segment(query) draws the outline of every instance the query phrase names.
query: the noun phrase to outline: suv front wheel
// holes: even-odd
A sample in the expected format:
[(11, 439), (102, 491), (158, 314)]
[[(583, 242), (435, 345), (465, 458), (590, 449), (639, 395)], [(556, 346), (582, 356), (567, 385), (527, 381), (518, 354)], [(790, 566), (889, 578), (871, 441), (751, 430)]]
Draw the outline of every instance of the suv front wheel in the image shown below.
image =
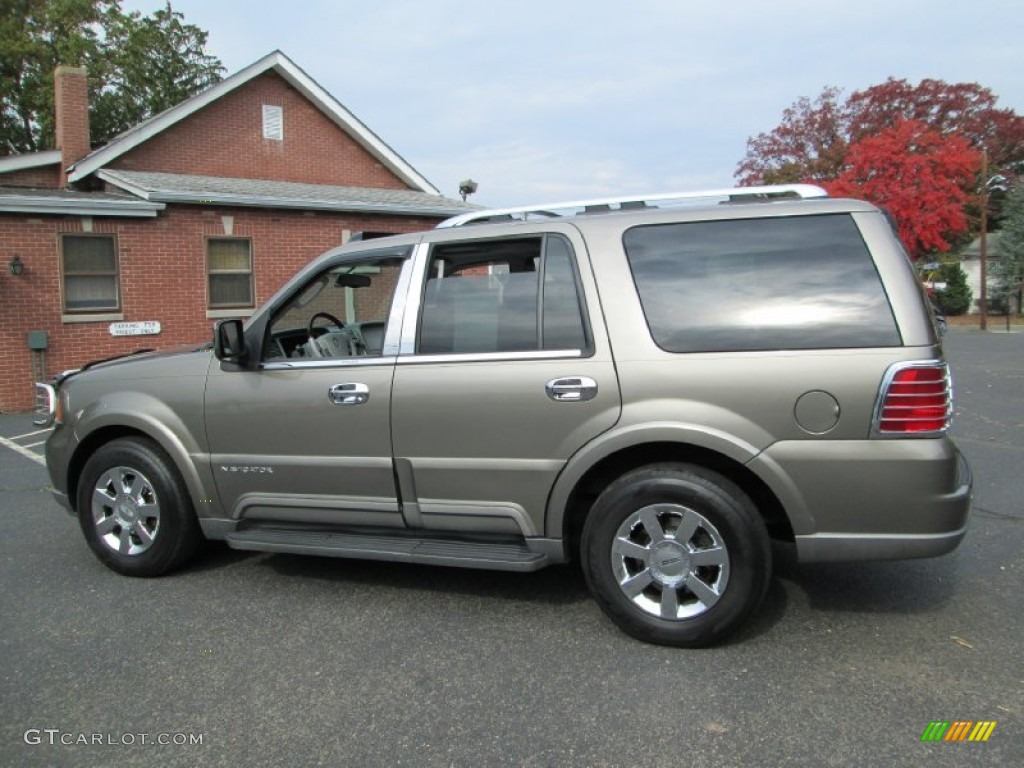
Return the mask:
[(694, 647), (708, 645), (724, 638), (758, 607), (766, 591), (771, 572), (771, 551), (764, 523), (748, 496), (729, 479), (702, 467), (684, 464), (661, 464), (636, 469), (615, 481), (600, 494), (586, 520), (581, 543), (581, 556), (588, 585), (602, 609), (623, 631), (641, 640), (669, 646)]
[(203, 539), (198, 523), (183, 482), (176, 468), (163, 450), (150, 440), (141, 438), (121, 438), (102, 446), (86, 462), (79, 481), (77, 504), (80, 525), (93, 552), (107, 566), (123, 575), (149, 577), (159, 576), (184, 564), (197, 550)]

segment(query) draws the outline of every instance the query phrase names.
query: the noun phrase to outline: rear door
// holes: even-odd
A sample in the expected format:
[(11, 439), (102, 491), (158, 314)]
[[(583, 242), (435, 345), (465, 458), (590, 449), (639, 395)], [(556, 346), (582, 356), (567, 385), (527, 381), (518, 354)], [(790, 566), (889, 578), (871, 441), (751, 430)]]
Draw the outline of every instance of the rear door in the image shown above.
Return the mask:
[(407, 520), (412, 524), (436, 530), (544, 535), (544, 508), (551, 487), (568, 458), (585, 443), (615, 424), (620, 408), (618, 385), (582, 240), (572, 227), (474, 240), (448, 240), (421, 245), (417, 260), (419, 295), (407, 309), (393, 392), (392, 428), (396, 470)]

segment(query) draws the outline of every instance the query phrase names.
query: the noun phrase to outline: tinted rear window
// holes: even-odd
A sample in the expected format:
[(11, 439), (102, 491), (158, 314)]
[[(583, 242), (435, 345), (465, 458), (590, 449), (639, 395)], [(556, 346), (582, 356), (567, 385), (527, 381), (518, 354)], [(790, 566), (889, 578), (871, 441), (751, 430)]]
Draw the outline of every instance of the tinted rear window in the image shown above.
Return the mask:
[(629, 229), (624, 236), (625, 249), (652, 337), (661, 348), (673, 352), (694, 352), (900, 346), (901, 341), (889, 303), (865, 243), (850, 215), (831, 215), (700, 222), (644, 226)]

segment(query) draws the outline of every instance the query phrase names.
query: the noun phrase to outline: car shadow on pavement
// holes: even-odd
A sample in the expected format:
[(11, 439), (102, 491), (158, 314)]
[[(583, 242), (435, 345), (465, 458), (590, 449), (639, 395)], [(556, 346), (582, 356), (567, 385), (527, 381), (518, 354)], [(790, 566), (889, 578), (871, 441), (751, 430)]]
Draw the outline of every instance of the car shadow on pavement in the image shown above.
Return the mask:
[(269, 567), (281, 575), (303, 579), (316, 579), (341, 584), (387, 586), (403, 590), (417, 590), (549, 604), (569, 604), (591, 599), (581, 571), (574, 565), (554, 565), (535, 572), (521, 573), (365, 560), (281, 554), (274, 554), (258, 562), (258, 567)]
[(775, 565), (775, 578), (805, 594), (810, 609), (833, 612), (874, 613), (929, 613), (948, 603), (958, 591), (959, 573), (954, 557), (917, 560), (798, 564), (793, 550), (785, 549), (780, 557), (777, 550)]

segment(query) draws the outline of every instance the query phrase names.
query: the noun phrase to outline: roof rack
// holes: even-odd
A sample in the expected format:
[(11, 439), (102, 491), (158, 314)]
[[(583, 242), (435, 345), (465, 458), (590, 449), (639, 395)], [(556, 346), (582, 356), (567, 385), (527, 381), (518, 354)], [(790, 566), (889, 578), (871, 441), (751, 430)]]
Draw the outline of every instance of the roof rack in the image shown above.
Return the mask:
[[(469, 223), (502, 220), (528, 220), (532, 217), (553, 218), (609, 212), (617, 210), (629, 210), (666, 207), (701, 200), (724, 198), (723, 202), (749, 202), (793, 198), (813, 198), (828, 197), (827, 191), (818, 186), (806, 184), (787, 184), (731, 188), (679, 193), (655, 194), (573, 201), (556, 203), (474, 211), (450, 218), (438, 224), (437, 228), (458, 227)], [(570, 211), (563, 214), (557, 211)]]

